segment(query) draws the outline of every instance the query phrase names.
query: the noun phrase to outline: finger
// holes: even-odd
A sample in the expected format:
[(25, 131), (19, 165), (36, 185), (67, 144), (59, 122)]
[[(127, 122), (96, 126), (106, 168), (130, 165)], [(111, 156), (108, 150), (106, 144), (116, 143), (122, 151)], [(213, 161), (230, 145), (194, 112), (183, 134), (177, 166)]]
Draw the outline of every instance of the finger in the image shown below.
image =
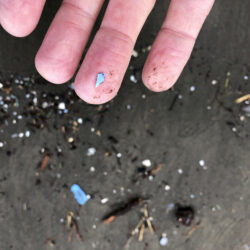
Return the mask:
[(0, 0), (0, 22), (3, 28), (8, 32), (14, 36), (21, 37), (27, 36), (33, 31), (37, 24), (40, 18), (45, 2), (45, 0)]
[[(75, 89), (77, 94), (85, 101), (92, 104), (99, 104), (104, 103), (112, 99), (117, 94), (129, 62), (134, 45), (140, 31), (147, 17), (154, 5), (155, 0), (142, 0), (138, 1), (130, 0), (111, 0), (110, 2), (100, 29), (97, 33), (79, 71), (75, 81)], [(103, 83), (97, 87), (96, 86), (97, 77), (100, 72), (106, 75)]]
[(104, 0), (80, 0), (82, 1), (74, 0), (64, 0), (46, 35), (46, 36), (37, 54), (35, 61), (36, 67), (39, 73), (47, 80), (54, 83), (62, 83), (67, 81), (72, 78), (77, 68), (85, 46), (88, 40), (91, 31)]
[(159, 92), (169, 89), (177, 80), (190, 56), (196, 39), (204, 21), (212, 7), (214, 0), (172, 0), (167, 16), (152, 48), (144, 67), (142, 78), (145, 85), (151, 90)]

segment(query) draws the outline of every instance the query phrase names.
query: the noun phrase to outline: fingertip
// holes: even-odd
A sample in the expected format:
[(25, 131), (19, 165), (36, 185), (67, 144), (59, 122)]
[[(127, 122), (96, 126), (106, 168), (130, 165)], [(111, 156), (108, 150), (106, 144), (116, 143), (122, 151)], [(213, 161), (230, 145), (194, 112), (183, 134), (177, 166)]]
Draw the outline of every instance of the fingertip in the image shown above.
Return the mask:
[(142, 80), (145, 86), (150, 90), (154, 92), (161, 92), (165, 91), (169, 89), (175, 84), (177, 80), (176, 76), (174, 76), (170, 73), (172, 72), (167, 72), (166, 70), (158, 68), (155, 66), (151, 65), (146, 62), (142, 74)]
[(33, 26), (22, 24), (11, 22), (13, 23), (8, 22), (1, 22), (1, 25), (5, 31), (6, 31), (11, 35), (20, 38), (26, 37), (32, 33), (35, 28), (36, 25), (31, 25)]
[(43, 7), (45, 3), (45, 0), (41, 0), (37, 2), (27, 1), (26, 2), (20, 1), (13, 1), (1, 2), (0, 15), (0, 22), (2, 27), (10, 34), (16, 37), (25, 37), (32, 33), (37, 25), (40, 18)]
[(48, 81), (55, 84), (62, 84), (70, 80), (73, 76), (75, 71), (74, 70), (73, 71), (71, 66), (64, 62), (55, 62), (51, 63), (51, 61), (49, 62), (48, 58), (44, 57), (41, 53), (38, 52), (35, 58), (35, 66), (39, 74)]

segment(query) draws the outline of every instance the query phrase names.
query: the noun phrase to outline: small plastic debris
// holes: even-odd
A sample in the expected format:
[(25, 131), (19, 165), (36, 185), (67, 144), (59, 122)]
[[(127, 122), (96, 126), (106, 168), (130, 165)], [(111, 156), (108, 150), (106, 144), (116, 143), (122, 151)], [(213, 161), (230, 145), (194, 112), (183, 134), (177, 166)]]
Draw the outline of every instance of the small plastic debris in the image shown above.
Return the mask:
[(175, 208), (175, 204), (171, 203), (169, 205), (168, 203), (167, 209), (167, 213), (168, 213), (174, 209)]
[(134, 57), (138, 57), (138, 52), (135, 50), (133, 50), (132, 55)]
[(62, 102), (58, 104), (58, 109), (63, 110), (67, 107), (66, 106), (65, 103)]
[(182, 169), (178, 169), (178, 173), (181, 174), (183, 174), (183, 170)]
[(107, 198), (103, 198), (101, 201), (102, 204), (104, 204), (108, 202), (110, 200)]
[(3, 147), (4, 145), (4, 143), (2, 142), (0, 142), (0, 147)]
[(244, 246), (244, 248), (245, 250), (249, 250), (250, 248), (246, 243)]
[(91, 172), (95, 172), (95, 167), (93, 166), (91, 166), (90, 169)]
[(201, 167), (205, 166), (205, 161), (204, 160), (200, 160), (199, 163), (199, 164)]
[(165, 185), (165, 191), (169, 191), (171, 188), (169, 185)]
[(121, 158), (122, 156), (122, 154), (121, 153), (117, 153), (116, 157), (117, 155), (117, 158)]
[(166, 246), (168, 243), (168, 239), (166, 234), (162, 234), (162, 236), (160, 240), (160, 245), (162, 246)]
[(78, 118), (77, 120), (78, 124), (83, 124), (83, 119), (82, 118)]
[(195, 86), (191, 86), (190, 88), (190, 92), (194, 92), (196, 88)]
[(105, 79), (105, 73), (98, 73), (96, 83), (96, 87), (97, 87), (103, 83)]
[(92, 147), (88, 149), (87, 156), (92, 156), (96, 153), (96, 149)]
[(79, 185), (75, 184), (71, 186), (71, 191), (74, 195), (75, 198), (80, 205), (84, 205), (89, 199), (89, 198), (85, 193), (80, 187)]
[(193, 199), (195, 198), (195, 195), (194, 194), (190, 194), (190, 198)]
[(148, 159), (142, 161), (142, 165), (146, 167), (150, 167), (151, 165), (151, 161)]
[(136, 80), (135, 75), (130, 75), (130, 81), (134, 83), (137, 83), (137, 78)]

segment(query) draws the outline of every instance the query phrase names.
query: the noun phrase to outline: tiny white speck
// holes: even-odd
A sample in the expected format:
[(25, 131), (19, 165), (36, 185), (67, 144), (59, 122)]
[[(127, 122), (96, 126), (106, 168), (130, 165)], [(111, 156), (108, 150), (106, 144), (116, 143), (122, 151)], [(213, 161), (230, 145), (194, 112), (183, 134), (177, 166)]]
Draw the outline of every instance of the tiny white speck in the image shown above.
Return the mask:
[(137, 83), (137, 78), (136, 80), (135, 75), (130, 75), (130, 81), (134, 83)]
[(4, 145), (4, 143), (2, 142), (0, 142), (0, 147), (3, 147)]
[(110, 200), (107, 198), (103, 198), (101, 201), (102, 204), (104, 204), (108, 202)]
[(83, 124), (83, 119), (82, 118), (78, 118), (77, 120), (78, 124)]
[(249, 250), (250, 248), (246, 243), (244, 246), (245, 250)]
[(151, 165), (152, 165), (150, 160), (148, 159), (146, 159), (142, 161), (142, 165), (146, 167), (151, 167)]
[(190, 88), (190, 92), (194, 92), (196, 89), (196, 87), (195, 86), (191, 86)]
[(91, 227), (94, 229), (96, 229), (96, 225), (95, 224)]
[(146, 99), (146, 95), (144, 94), (142, 94), (142, 99)]
[(114, 194), (118, 193), (117, 192), (114, 188), (113, 193)]
[(65, 103), (62, 102), (58, 104), (58, 109), (63, 110), (67, 107), (66, 106)]
[(117, 158), (121, 158), (122, 156), (122, 154), (121, 153), (117, 153), (116, 157), (117, 155)]
[(128, 111), (129, 110), (131, 110), (131, 105), (129, 103), (127, 106)]
[(211, 84), (212, 82), (212, 85), (215, 85), (219, 82), (216, 80), (212, 80)]
[(183, 97), (180, 93), (178, 96), (178, 99), (183, 99)]
[(199, 163), (199, 165), (203, 167), (204, 165), (205, 167), (205, 161), (204, 160), (200, 160)]
[(95, 167), (93, 166), (90, 167), (90, 172), (95, 172)]
[(60, 223), (64, 223), (64, 218), (60, 218)]
[(133, 49), (132, 56), (137, 57), (138, 57), (138, 53), (135, 49), (134, 51)]
[(22, 119), (22, 115), (18, 115), (17, 118), (17, 119), (21, 120), (19, 119)]
[(244, 80), (248, 80), (249, 78), (246, 74), (244, 77)]
[(0, 88), (3, 88), (3, 84), (1, 82), (0, 84)]
[(211, 106), (207, 106), (207, 110), (211, 110), (213, 108)]
[(168, 185), (165, 185), (165, 190), (168, 191), (172, 188)]
[(162, 246), (166, 246), (168, 243), (168, 239), (166, 235), (167, 234), (162, 234), (162, 238), (160, 240), (160, 245)]
[(91, 130), (91, 132), (95, 132), (95, 128), (92, 127)]
[(59, 173), (57, 173), (56, 176), (59, 180), (60, 179), (62, 175)]
[(190, 194), (190, 198), (193, 199), (195, 198), (195, 195), (194, 194)]
[(23, 138), (24, 134), (25, 133), (20, 132), (22, 133), (19, 133), (19, 138)]
[(183, 170), (182, 169), (178, 169), (178, 173), (181, 174), (183, 174)]
[(30, 135), (30, 131), (26, 131), (25, 133), (25, 137), (29, 137)]
[(237, 132), (237, 130), (234, 126), (232, 129), (233, 132)]
[(89, 147), (87, 154), (88, 156), (92, 156), (96, 153), (96, 149), (92, 147), (90, 149)]
[(151, 181), (155, 178), (151, 175), (148, 177), (149, 181)]

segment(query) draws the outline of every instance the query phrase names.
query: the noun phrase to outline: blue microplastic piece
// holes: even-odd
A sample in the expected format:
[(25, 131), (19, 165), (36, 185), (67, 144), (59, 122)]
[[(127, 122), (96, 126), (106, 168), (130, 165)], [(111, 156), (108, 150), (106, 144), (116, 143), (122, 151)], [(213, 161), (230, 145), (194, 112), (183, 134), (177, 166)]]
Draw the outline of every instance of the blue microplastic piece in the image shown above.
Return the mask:
[(79, 185), (75, 184), (71, 186), (71, 190), (73, 193), (75, 198), (80, 205), (84, 205), (88, 200), (89, 199), (85, 192), (81, 189)]
[(98, 73), (96, 83), (96, 87), (97, 87), (103, 83), (105, 79), (105, 73)]

